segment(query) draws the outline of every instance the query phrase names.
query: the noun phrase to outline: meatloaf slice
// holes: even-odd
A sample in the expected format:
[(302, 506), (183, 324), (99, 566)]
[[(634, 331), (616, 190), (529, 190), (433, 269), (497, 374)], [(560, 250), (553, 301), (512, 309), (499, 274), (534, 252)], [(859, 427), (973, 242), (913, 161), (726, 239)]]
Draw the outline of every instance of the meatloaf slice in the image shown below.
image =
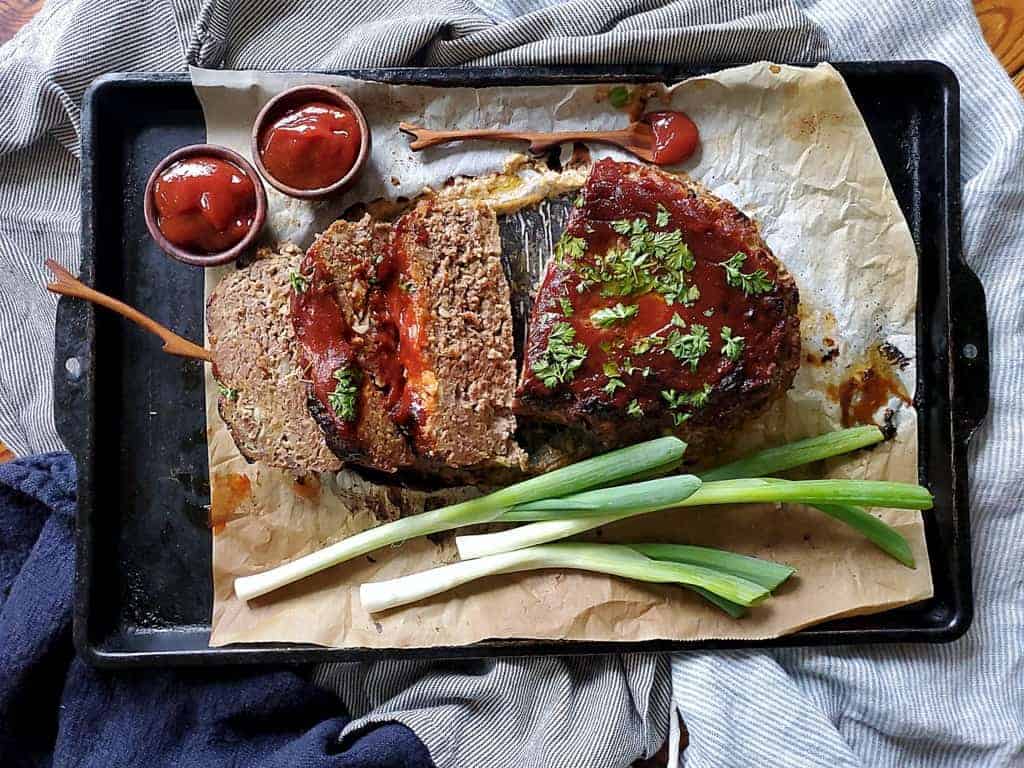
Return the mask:
[(379, 285), (378, 266), (384, 261), (390, 239), (390, 224), (374, 222), (368, 215), (356, 222), (338, 220), (314, 241), (303, 260), (300, 274), (293, 283), (291, 316), (301, 351), (301, 361), (310, 382), (310, 411), (324, 431), (329, 446), (342, 460), (389, 473), (415, 464), (416, 459), (406, 439), (389, 415), (392, 400), (402, 389), (402, 373), (397, 357), (397, 334), (387, 314), (385, 296)]
[(307, 394), (298, 363), (296, 340), (289, 317), (289, 276), (298, 270), (302, 251), (287, 243), (275, 253), (263, 248), (254, 263), (223, 278), (208, 298), (206, 316), (209, 342), (213, 351), (213, 373), (220, 385), (218, 408), (240, 451), (249, 461), (257, 461), (303, 474), (310, 471), (337, 471), (342, 463), (329, 449), (321, 431), (307, 409)]
[(502, 265), (497, 221), (493, 210), (481, 202), (424, 200), (396, 223), (386, 279), (391, 312), (400, 333), (400, 354), (407, 382), (395, 418), (412, 432), (417, 454), (449, 467), (498, 466), (522, 466), (526, 456), (513, 439), (516, 423), (512, 410), (516, 372), (513, 350), (510, 290)]
[(543, 277), (533, 309), (522, 378), (517, 392), (516, 411), (519, 416), (555, 423), (586, 425), (607, 444), (625, 443), (673, 430), (690, 444), (688, 456), (698, 456), (714, 448), (736, 427), (763, 410), (790, 387), (799, 365), (800, 338), (797, 287), (783, 265), (772, 254), (752, 221), (729, 202), (716, 198), (694, 182), (645, 166), (604, 160), (594, 166)]

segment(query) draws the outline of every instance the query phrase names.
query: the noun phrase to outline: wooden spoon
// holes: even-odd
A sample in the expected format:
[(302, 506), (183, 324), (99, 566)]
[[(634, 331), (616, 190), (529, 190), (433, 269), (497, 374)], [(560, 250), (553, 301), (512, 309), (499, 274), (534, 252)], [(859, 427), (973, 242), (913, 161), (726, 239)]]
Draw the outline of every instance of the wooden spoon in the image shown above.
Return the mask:
[(178, 356), (212, 362), (212, 352), (185, 339), (144, 314), (122, 302), (89, 287), (78, 280), (54, 260), (48, 258), (45, 263), (57, 279), (46, 286), (48, 290), (55, 293), (87, 300), (111, 310), (136, 323), (146, 330), (160, 337), (164, 342), (163, 351)]
[(654, 142), (653, 132), (649, 123), (633, 122), (623, 129), (607, 131), (579, 131), (545, 132), (476, 129), (437, 131), (403, 122), (399, 124), (399, 129), (415, 138), (410, 144), (410, 149), (417, 151), (430, 147), (455, 141), (468, 140), (516, 140), (527, 141), (531, 152), (542, 153), (555, 146), (572, 142), (594, 142), (617, 146), (648, 162), (654, 163), (652, 150)]

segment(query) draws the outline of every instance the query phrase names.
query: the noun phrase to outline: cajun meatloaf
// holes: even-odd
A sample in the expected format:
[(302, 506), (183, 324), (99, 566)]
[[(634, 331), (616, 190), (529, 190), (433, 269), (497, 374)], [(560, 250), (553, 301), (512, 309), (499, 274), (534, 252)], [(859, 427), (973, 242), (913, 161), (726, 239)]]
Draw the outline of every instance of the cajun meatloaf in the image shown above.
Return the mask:
[(207, 303), (208, 336), (214, 354), (213, 373), (220, 387), (219, 411), (241, 453), (249, 460), (290, 469), (298, 473), (338, 470), (342, 464), (328, 447), (323, 433), (307, 409), (307, 390), (299, 369), (296, 341), (288, 311), (289, 277), (297, 271), (304, 254), (295, 246), (283, 245), (277, 253), (262, 248), (253, 264), (224, 277), (212, 292)]
[(325, 433), (329, 447), (343, 460), (388, 472), (415, 466), (416, 458), (399, 426), (390, 417), (390, 409), (402, 386), (402, 373), (397, 354), (397, 335), (389, 317), (380, 284), (379, 267), (387, 262), (391, 232), (389, 223), (374, 222), (368, 215), (356, 222), (338, 220), (316, 239), (307, 252), (297, 275), (293, 278), (290, 311), (295, 333), (300, 345), (300, 359), (310, 384), (309, 409)]
[(444, 466), (465, 467), (489, 464), (509, 467), (522, 464), (526, 457), (514, 440), (516, 422), (512, 410), (516, 376), (513, 345), (510, 291), (501, 262), (500, 238), (494, 210), (482, 203), (465, 201), (439, 202), (426, 199), (396, 222), (386, 282), (391, 313), (399, 332), (399, 353), (405, 373), (405, 385), (394, 417), (411, 432), (417, 453)]
[(607, 445), (631, 442), (671, 430), (689, 443), (688, 456), (698, 456), (716, 447), (734, 429), (789, 389), (799, 365), (800, 339), (797, 286), (785, 268), (770, 252), (753, 221), (728, 202), (715, 197), (694, 182), (645, 166), (604, 160), (595, 164), (548, 265), (533, 308), (522, 377), (517, 393), (516, 414), (529, 419), (588, 427)]
[(516, 425), (512, 410), (515, 382), (509, 288), (501, 265), (497, 223), (493, 210), (481, 203), (425, 200), (390, 226), (365, 217), (359, 222), (338, 221), (313, 242), (292, 285), (291, 316), (301, 351), (301, 365), (310, 383), (310, 409), (328, 436), (328, 444), (343, 460), (378, 470), (414, 469), (425, 471), (522, 465), (525, 457), (513, 438)]

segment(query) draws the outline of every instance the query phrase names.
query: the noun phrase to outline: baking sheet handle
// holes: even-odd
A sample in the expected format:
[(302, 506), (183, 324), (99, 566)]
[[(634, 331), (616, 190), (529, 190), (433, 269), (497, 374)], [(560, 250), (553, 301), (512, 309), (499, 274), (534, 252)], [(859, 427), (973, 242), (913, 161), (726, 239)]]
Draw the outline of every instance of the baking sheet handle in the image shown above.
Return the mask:
[(953, 399), (954, 436), (957, 441), (966, 443), (985, 419), (989, 405), (989, 344), (987, 312), (983, 285), (971, 269), (960, 260), (950, 260), (950, 364), (952, 377)]
[(53, 380), (54, 402), (54, 417), (57, 430), (66, 448), (80, 461), (84, 460), (84, 454), (88, 433), (91, 428), (92, 409), (87, 406), (91, 401), (89, 394), (92, 384), (93, 369), (92, 362), (94, 314), (88, 302), (63, 296), (57, 305)]

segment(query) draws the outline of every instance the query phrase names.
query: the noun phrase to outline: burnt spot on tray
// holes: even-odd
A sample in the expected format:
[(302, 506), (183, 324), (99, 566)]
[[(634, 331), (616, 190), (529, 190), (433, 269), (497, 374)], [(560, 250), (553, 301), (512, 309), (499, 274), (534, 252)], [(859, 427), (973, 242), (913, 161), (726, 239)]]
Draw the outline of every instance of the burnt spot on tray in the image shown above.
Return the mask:
[[(829, 386), (828, 393), (840, 406), (842, 426), (846, 427), (862, 424), (875, 424), (874, 415), (895, 397), (910, 406), (911, 399), (891, 364), (879, 348), (873, 348), (864, 364), (857, 366), (841, 384)], [(883, 430), (889, 429), (891, 436), (895, 434), (894, 415), (887, 408)]]
[(910, 358), (898, 348), (889, 342), (885, 342), (879, 346), (879, 353), (890, 363), (901, 370), (905, 370), (910, 362)]

